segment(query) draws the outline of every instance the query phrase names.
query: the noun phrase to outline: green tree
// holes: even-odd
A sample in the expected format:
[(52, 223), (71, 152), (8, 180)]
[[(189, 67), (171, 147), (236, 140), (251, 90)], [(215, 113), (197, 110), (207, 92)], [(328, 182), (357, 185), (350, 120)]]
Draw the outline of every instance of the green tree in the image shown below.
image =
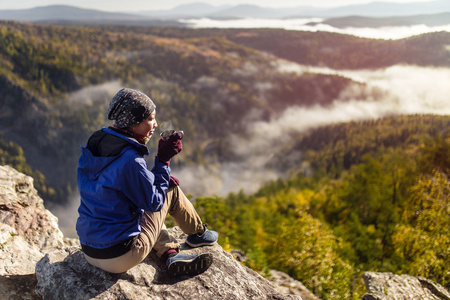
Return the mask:
[(422, 175), (420, 179), (413, 189), (415, 193), (410, 206), (404, 213), (402, 223), (398, 225), (393, 236), (396, 258), (402, 266), (402, 272), (412, 275), (425, 277), (440, 283), (449, 288), (450, 286), (450, 274), (449, 270), (450, 254), (450, 180), (443, 172), (436, 171), (431, 175)]
[(354, 270), (351, 264), (344, 259), (340, 257), (338, 249), (342, 247), (342, 242), (334, 236), (331, 230), (325, 225), (306, 213), (302, 212), (297, 220), (283, 223), (281, 229), (277, 236), (273, 236), (266, 250), (269, 264), (272, 267), (285, 272), (294, 278), (299, 280), (318, 296), (325, 299), (351, 299), (351, 283), (354, 275)]

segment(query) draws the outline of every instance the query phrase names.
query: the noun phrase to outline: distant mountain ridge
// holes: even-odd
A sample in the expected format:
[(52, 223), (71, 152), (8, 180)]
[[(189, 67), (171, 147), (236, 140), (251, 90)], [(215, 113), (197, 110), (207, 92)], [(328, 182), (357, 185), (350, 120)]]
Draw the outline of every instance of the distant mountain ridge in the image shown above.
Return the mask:
[(279, 8), (273, 8), (256, 5), (216, 6), (200, 2), (182, 5), (171, 10), (139, 12), (141, 14), (151, 16), (163, 15), (166, 17), (173, 15), (196, 15), (197, 17), (218, 18), (240, 18), (244, 17), (267, 18), (282, 18), (305, 17), (340, 17), (353, 15), (378, 17), (389, 16), (403, 16), (423, 14), (436, 14), (446, 12), (450, 12), (450, 1), (444, 0), (435, 0), (437, 1), (425, 2), (396, 3), (377, 1), (364, 4), (348, 5), (328, 8), (309, 6), (299, 6)]
[(146, 10), (135, 12), (108, 12), (99, 10), (87, 9), (66, 5), (56, 5), (36, 7), (28, 9), (12, 10), (0, 10), (0, 19), (31, 22), (44, 22), (50, 20), (88, 20), (94, 23), (101, 21), (110, 21), (109, 23), (129, 21), (174, 20), (189, 18), (231, 19), (238, 18), (290, 18), (313, 17), (332, 18), (353, 16), (370, 17), (402, 17), (415, 15), (438, 14), (450, 12), (450, 1), (444, 0), (438, 0), (429, 2), (394, 3), (386, 2), (373, 2), (365, 4), (351, 5), (329, 8), (323, 8), (307, 6), (300, 6), (285, 8), (272, 8), (255, 5), (228, 5), (216, 6), (201, 2), (195, 2), (178, 6), (172, 9), (150, 11)]
[(184, 17), (189, 16), (196, 17), (201, 16), (205, 16), (216, 13), (223, 10), (226, 10), (232, 7), (232, 5), (226, 5), (216, 6), (209, 4), (201, 2), (194, 2), (192, 3), (180, 5), (174, 8), (166, 10), (155, 10), (157, 11), (148, 10), (136, 12), (137, 14), (149, 17), (167, 17), (172, 18), (176, 16), (180, 16)]
[(355, 15), (376, 17), (397, 16), (407, 16), (423, 14), (436, 14), (446, 12), (450, 12), (450, 1), (444, 0), (437, 0), (439, 1), (401, 3), (379, 2), (373, 2), (365, 4), (351, 5), (333, 8), (333, 9), (322, 11), (322, 17), (330, 17)]
[(0, 19), (20, 21), (28, 21), (33, 22), (52, 19), (79, 20), (106, 19), (112, 20), (117, 19), (143, 19), (142, 16), (125, 13), (106, 12), (98, 10), (86, 9), (73, 6), (63, 5), (52, 5), (48, 6), (36, 7), (31, 9), (11, 10), (0, 10)]

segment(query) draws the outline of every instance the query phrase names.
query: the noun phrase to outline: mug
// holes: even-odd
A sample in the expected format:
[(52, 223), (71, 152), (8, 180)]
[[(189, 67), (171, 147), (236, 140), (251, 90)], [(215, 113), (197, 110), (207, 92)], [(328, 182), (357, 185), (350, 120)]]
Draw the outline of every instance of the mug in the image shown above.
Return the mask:
[(170, 130), (166, 130), (160, 133), (160, 136), (164, 139), (162, 140), (167, 140), (173, 135), (179, 133), (181, 134), (181, 139), (183, 138), (184, 134), (185, 133), (181, 130), (177, 131), (173, 129), (168, 129)]

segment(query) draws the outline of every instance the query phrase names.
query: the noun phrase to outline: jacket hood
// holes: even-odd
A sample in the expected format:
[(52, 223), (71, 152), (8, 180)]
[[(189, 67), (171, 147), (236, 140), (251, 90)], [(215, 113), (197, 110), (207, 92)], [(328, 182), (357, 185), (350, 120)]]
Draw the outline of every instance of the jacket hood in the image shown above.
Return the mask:
[(122, 153), (116, 156), (105, 157), (95, 156), (92, 153), (88, 148), (81, 147), (81, 156), (79, 160), (78, 168), (78, 172), (80, 172), (90, 180), (94, 180), (98, 178), (105, 168), (107, 168), (109, 165), (120, 157)]
[(81, 147), (81, 154), (78, 166), (78, 171), (91, 180), (97, 179), (105, 168), (106, 168), (113, 162), (119, 158), (128, 148), (133, 147), (143, 156), (149, 154), (148, 149), (145, 145), (141, 144), (134, 139), (125, 136), (109, 128), (101, 128), (103, 129), (94, 133), (88, 141), (87, 147)]

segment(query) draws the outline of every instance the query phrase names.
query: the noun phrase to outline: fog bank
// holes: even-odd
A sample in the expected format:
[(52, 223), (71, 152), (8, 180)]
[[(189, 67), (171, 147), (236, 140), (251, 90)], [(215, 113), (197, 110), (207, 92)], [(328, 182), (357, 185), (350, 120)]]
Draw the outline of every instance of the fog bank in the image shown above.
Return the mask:
[(79, 104), (85, 105), (90, 106), (105, 102), (105, 101), (109, 103), (110, 99), (123, 87), (120, 80), (115, 80), (107, 82), (101, 84), (84, 87), (81, 89), (70, 94), (68, 101), (73, 104), (77, 104), (79, 105), (72, 106), (73, 108), (80, 107)]
[(406, 26), (371, 28), (367, 27), (366, 28), (356, 27), (338, 28), (325, 24), (314, 24), (324, 20), (317, 18), (282, 19), (247, 19), (225, 20), (216, 20), (205, 18), (200, 19), (187, 19), (179, 21), (186, 23), (189, 27), (196, 28), (277, 28), (281, 29), (314, 32), (321, 31), (352, 35), (365, 38), (384, 39), (392, 39), (392, 40), (405, 38), (426, 33), (444, 31), (450, 31), (450, 25), (438, 26), (429, 26), (421, 24), (418, 25)]
[[(173, 170), (174, 175), (180, 179), (187, 192), (196, 195), (225, 195), (230, 192), (237, 192), (242, 189), (247, 193), (256, 192), (265, 182), (286, 176), (266, 167), (266, 163), (285, 145), (291, 142), (291, 136), (318, 127), (341, 122), (358, 121), (382, 118), (388, 116), (410, 114), (450, 114), (450, 102), (448, 98), (450, 94), (450, 68), (429, 68), (401, 65), (378, 70), (340, 71), (323, 68), (313, 68), (285, 62), (279, 64), (279, 70), (286, 72), (312, 72), (326, 74), (336, 74), (350, 78), (365, 85), (354, 84), (345, 89), (332, 104), (326, 107), (320, 106), (304, 107), (294, 106), (287, 109), (278, 117), (272, 119), (268, 122), (258, 121), (249, 123), (246, 132), (232, 135), (227, 141), (233, 146), (233, 152), (245, 160), (238, 163), (226, 163), (211, 165), (207, 167), (190, 167), (179, 170)], [(298, 156), (302, 153), (291, 153), (290, 155)]]

